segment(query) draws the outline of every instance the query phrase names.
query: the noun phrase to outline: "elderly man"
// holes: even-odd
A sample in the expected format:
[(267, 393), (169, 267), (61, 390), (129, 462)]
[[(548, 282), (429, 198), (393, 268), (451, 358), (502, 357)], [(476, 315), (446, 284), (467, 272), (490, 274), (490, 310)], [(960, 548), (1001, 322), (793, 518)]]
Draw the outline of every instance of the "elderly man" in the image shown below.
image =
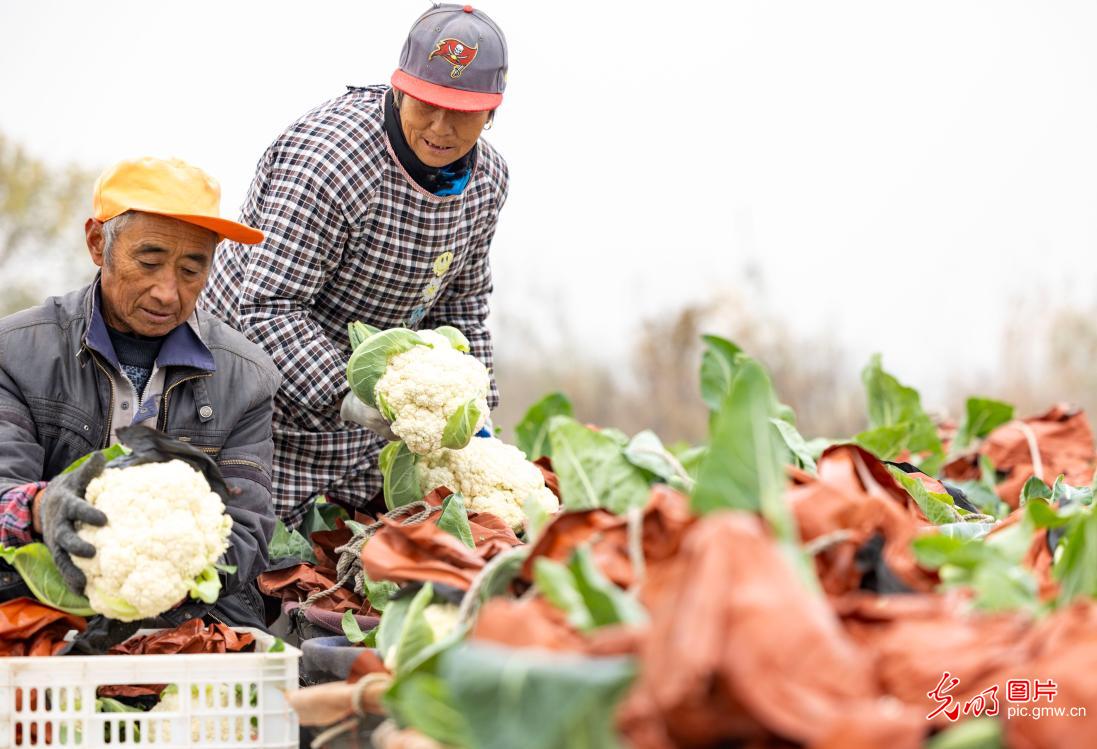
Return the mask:
[[(102, 173), (94, 188), (94, 215), (84, 226), (91, 259), (101, 270), (91, 285), (0, 320), (0, 545), (20, 545), (42, 537), (70, 587), (81, 592), (86, 580), (69, 555), (92, 556), (97, 550), (74, 533), (80, 522), (102, 525), (105, 517), (83, 500), (83, 492), (102, 461), (65, 475), (60, 473), (77, 458), (114, 443), (117, 429), (130, 424), (150, 425), (215, 456), (233, 495), (225, 511), (233, 518), (231, 545), (224, 562), (237, 567), (235, 575), (223, 575), (222, 609), (237, 624), (262, 625), (262, 605), (252, 580), (264, 569), (275, 522), (271, 498), (272, 402), (281, 377), (264, 351), (212, 316), (195, 312), (196, 302), (210, 271), (219, 237), (251, 244), (263, 240), (260, 231), (219, 217), (220, 190), (216, 182), (200, 170), (181, 161), (145, 158), (120, 163)], [(177, 621), (205, 612), (197, 602), (170, 612)]]
[[(263, 230), (267, 240), (248, 249), (232, 243), (221, 253), (201, 303), (269, 351), (285, 380), (275, 403), (274, 497), (277, 513), (291, 525), (298, 523), (314, 497), (322, 494), (347, 506), (364, 507), (382, 484), (375, 460), (387, 430), (377, 414), (351, 417), (374, 428), (374, 432), (346, 424), (339, 414), (348, 388), (344, 377), (350, 353), (346, 325), (357, 319), (379, 328), (455, 326), (469, 338), (473, 354), (492, 367), (492, 343), (485, 323), (491, 289), (489, 248), (508, 189), (507, 164), (480, 136), (503, 99), (508, 55), (503, 34), (490, 18), (470, 6), (435, 5), (414, 23), (390, 85), (356, 88), (317, 107), (288, 128), (263, 154), (242, 211), (242, 220)], [(489, 405), (494, 408), (499, 398), (493, 384)]]

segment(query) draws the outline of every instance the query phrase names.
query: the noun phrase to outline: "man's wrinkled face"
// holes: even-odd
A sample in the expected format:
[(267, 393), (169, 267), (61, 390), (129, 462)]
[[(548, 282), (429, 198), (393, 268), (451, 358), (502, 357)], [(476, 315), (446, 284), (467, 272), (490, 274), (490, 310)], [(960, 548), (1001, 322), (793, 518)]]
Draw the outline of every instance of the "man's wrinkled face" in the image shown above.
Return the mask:
[(125, 217), (108, 250), (105, 242), (103, 223), (91, 218), (86, 223), (86, 240), (93, 262), (102, 269), (101, 283), (104, 317), (108, 325), (121, 332), (153, 337), (164, 336), (190, 317), (208, 276), (217, 242), (217, 235), (209, 230), (175, 219), (153, 214), (135, 212)]
[(473, 148), (490, 116), (490, 111), (472, 112), (460, 112), (437, 107), (404, 94), (399, 109), (400, 120), (405, 139), (417, 157), (426, 165), (437, 168), (451, 164), (466, 155)]

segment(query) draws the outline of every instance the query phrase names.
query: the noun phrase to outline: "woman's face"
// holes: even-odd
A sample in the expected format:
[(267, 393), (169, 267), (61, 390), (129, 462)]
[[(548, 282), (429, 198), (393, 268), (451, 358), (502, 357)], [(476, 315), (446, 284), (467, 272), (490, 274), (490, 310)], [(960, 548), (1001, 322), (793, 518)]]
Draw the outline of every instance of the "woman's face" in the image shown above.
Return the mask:
[(401, 125), (405, 139), (417, 157), (426, 165), (437, 168), (449, 165), (469, 153), (475, 144), (490, 116), (490, 111), (462, 112), (437, 107), (404, 94), (399, 107)]

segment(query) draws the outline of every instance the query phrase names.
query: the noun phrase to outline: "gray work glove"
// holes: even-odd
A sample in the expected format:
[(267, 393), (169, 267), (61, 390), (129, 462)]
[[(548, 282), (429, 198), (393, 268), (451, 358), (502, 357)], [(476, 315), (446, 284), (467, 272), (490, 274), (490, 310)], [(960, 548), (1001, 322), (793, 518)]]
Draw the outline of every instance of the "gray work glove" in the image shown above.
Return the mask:
[(103, 471), (106, 461), (101, 453), (96, 452), (77, 469), (69, 473), (58, 476), (48, 483), (39, 499), (42, 533), (56, 565), (69, 588), (82, 596), (86, 582), (85, 576), (72, 561), (70, 555), (86, 558), (92, 558), (96, 552), (95, 547), (77, 535), (76, 522), (99, 526), (107, 524), (107, 516), (83, 499), (88, 484)]
[(344, 398), (341, 405), (340, 416), (342, 420), (358, 424), (374, 432), (388, 441), (394, 441), (400, 438), (392, 431), (389, 423), (378, 410), (362, 401), (351, 391)]

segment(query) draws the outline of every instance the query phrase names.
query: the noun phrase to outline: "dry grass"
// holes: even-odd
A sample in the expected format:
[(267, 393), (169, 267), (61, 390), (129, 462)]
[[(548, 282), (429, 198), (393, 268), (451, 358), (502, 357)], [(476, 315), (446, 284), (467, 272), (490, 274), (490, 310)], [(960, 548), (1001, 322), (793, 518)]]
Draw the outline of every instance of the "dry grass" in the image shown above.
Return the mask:
[(844, 382), (843, 353), (834, 343), (800, 338), (781, 321), (751, 311), (750, 305), (730, 293), (710, 302), (688, 305), (668, 318), (642, 322), (624, 367), (586, 356), (562, 346), (534, 353), (507, 349), (507, 342), (529, 339), (527, 331), (502, 331), (497, 349), (497, 374), (503, 398), (493, 417), (508, 437), (527, 407), (547, 392), (558, 390), (569, 396), (580, 419), (633, 433), (645, 428), (653, 428), (665, 441), (701, 442), (707, 433), (707, 412), (701, 400), (698, 376), (702, 350), (700, 335), (710, 332), (730, 339), (768, 366), (780, 397), (795, 409), (805, 435), (848, 435), (860, 430), (864, 422), (863, 398), (858, 383)]

